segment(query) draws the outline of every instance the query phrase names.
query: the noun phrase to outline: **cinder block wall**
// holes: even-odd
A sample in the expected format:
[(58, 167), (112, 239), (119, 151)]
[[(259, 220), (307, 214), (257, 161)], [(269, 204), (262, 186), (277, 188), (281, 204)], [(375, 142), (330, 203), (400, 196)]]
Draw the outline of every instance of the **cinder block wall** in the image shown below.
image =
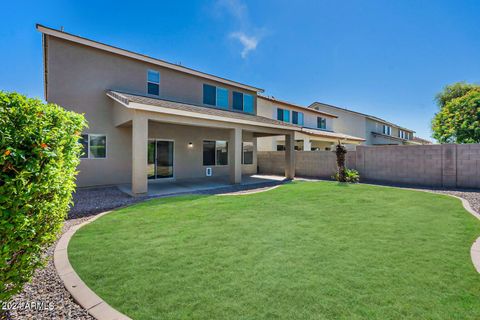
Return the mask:
[[(305, 177), (331, 178), (337, 169), (335, 152), (329, 151), (295, 151), (295, 166), (296, 176)], [(268, 151), (260, 152), (260, 150), (257, 154), (258, 172), (261, 174), (270, 174), (283, 175), (285, 167), (285, 155), (283, 151)], [(351, 151), (347, 153), (346, 160), (346, 164), (348, 168), (355, 169), (355, 164), (356, 160), (355, 151)]]
[[(480, 188), (480, 144), (467, 144), (463, 145), (449, 144), (442, 145), (392, 146), (357, 146), (356, 151), (347, 153), (347, 167), (358, 170), (362, 179), (368, 181), (375, 181), (387, 183), (416, 185), (434, 187)], [(295, 151), (296, 176), (326, 178), (330, 178), (336, 170), (336, 157), (333, 151)], [(262, 174), (274, 174), (283, 175), (285, 161), (284, 152), (258, 152), (258, 172)]]
[(363, 146), (357, 147), (357, 169), (363, 179), (391, 183), (398, 183), (437, 187), (480, 188), (480, 144), (463, 145), (451, 144), (441, 145), (401, 146)]

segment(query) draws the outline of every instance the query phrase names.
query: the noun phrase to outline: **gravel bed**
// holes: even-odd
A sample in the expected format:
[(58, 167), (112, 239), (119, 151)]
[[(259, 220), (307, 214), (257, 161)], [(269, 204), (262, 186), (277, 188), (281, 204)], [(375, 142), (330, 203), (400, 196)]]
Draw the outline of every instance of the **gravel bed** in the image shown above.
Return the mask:
[(121, 191), (116, 187), (105, 187), (101, 188), (93, 188), (79, 189), (73, 196), (74, 205), (71, 209), (68, 215), (68, 219), (76, 219), (76, 218), (89, 216), (109, 210), (127, 205), (144, 200), (146, 197), (133, 197)]
[(432, 191), (437, 193), (448, 194), (463, 198), (468, 201), (473, 210), (479, 213), (480, 213), (480, 191), (468, 190), (463, 191), (459, 190), (437, 190), (433, 189)]
[[(21, 305), (27, 303), (42, 303), (52, 307), (45, 310), (37, 310), (21, 308), (10, 310), (9, 318), (14, 319), (94, 319), (87, 312), (74, 302), (56, 272), (53, 261), (54, 245), (46, 250), (45, 254), (49, 259), (45, 267), (36, 271), (32, 280), (25, 285), (22, 292), (13, 297), (12, 302)], [(66, 231), (71, 227), (84, 221), (98, 213), (145, 200), (153, 197), (132, 197), (122, 192), (114, 186), (105, 188), (94, 188), (78, 190), (73, 196), (75, 205), (70, 211), (61, 233)], [(251, 186), (240, 185), (211, 190), (200, 191), (195, 194), (222, 194), (226, 193), (239, 194), (247, 193), (254, 189), (261, 191), (286, 182), (268, 182), (263, 184)], [(466, 190), (449, 190), (425, 188), (421, 189), (439, 193), (456, 195), (469, 201), (473, 209), (480, 213), (480, 191)], [(171, 196), (180, 194), (172, 194)]]
[[(84, 309), (74, 302), (71, 296), (64, 286), (56, 271), (53, 261), (53, 255), (55, 244), (46, 250), (45, 255), (49, 257), (48, 261), (45, 268), (37, 269), (31, 281), (25, 285), (22, 292), (13, 297), (10, 303), (17, 304), (17, 309), (10, 310), (10, 315), (11, 319), (94, 319)], [(89, 218), (74, 219), (67, 220), (63, 226), (62, 233), (66, 231), (72, 226), (83, 222)], [(25, 303), (34, 304), (44, 304), (44, 310), (36, 310), (25, 308)]]

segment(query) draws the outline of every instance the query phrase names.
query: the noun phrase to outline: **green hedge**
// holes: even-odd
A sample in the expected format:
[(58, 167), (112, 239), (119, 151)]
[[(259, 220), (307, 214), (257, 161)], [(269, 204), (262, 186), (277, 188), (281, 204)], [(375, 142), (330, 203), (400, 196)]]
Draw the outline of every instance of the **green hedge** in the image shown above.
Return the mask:
[(79, 140), (80, 132), (87, 126), (83, 115), (68, 111), (54, 104), (45, 104), (36, 99), (30, 99), (16, 93), (0, 92), (0, 255), (0, 301), (7, 301), (14, 294), (21, 290), (23, 284), (29, 280), (36, 268), (43, 264), (42, 253), (46, 247), (55, 241), (65, 219), (75, 185), (76, 169), (81, 151)]

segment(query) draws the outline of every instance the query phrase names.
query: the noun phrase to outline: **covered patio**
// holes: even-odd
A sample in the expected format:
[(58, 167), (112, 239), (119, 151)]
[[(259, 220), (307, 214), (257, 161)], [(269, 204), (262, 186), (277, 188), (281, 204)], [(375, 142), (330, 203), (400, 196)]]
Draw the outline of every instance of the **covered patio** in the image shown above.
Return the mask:
[[(286, 145), (285, 160), (285, 179), (293, 179), (295, 174), (294, 153), (294, 133), (301, 128), (275, 120), (250, 114), (205, 107), (109, 90), (106, 95), (114, 100), (113, 107), (115, 126), (131, 128), (132, 143), (131, 148), (131, 184), (122, 186), (123, 190), (135, 195), (175, 193), (193, 190), (219, 188), (231, 184), (255, 183), (263, 179), (252, 177), (257, 171), (256, 160), (256, 139), (260, 137), (281, 135), (285, 137)], [(151, 174), (151, 157), (149, 140), (162, 140), (164, 145), (155, 147), (161, 152), (168, 148), (169, 155), (160, 160), (169, 163), (160, 168), (162, 172), (161, 179), (150, 181)], [(245, 141), (253, 145), (253, 161), (244, 164), (244, 145)], [(213, 144), (212, 154), (207, 159), (213, 160), (213, 164), (206, 162), (206, 142)], [(219, 142), (223, 149), (218, 149)], [(158, 178), (157, 172), (154, 177)]]

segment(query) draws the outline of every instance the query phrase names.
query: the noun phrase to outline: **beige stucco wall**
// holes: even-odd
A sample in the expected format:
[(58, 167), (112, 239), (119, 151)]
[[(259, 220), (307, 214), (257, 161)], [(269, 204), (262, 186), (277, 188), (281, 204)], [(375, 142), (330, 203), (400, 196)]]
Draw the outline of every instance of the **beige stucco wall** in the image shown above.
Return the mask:
[(315, 108), (321, 111), (334, 114), (339, 117), (333, 121), (333, 131), (342, 133), (365, 139), (367, 140), (364, 144), (369, 144), (369, 134), (367, 134), (366, 118), (360, 115), (346, 111), (341, 110), (337, 108), (333, 108), (327, 105), (319, 104), (315, 104)]
[[(113, 123), (113, 108), (118, 107), (114, 105), (112, 100), (105, 95), (106, 90), (111, 89), (146, 95), (146, 88), (147, 70), (152, 69), (160, 72), (160, 97), (192, 104), (202, 105), (204, 83), (220, 86), (229, 89), (229, 105), (232, 105), (232, 90), (254, 95), (254, 102), (256, 110), (256, 93), (218, 83), (198, 77), (117, 55), (50, 36), (47, 36), (46, 64), (47, 68), (47, 100), (79, 113), (84, 113), (89, 125), (84, 133), (99, 134), (105, 134), (107, 138), (107, 159), (82, 159), (79, 167), (78, 186), (86, 186), (131, 183), (132, 140), (130, 127), (116, 127)], [(190, 132), (193, 138), (209, 133), (207, 129), (200, 129), (194, 126)], [(184, 161), (185, 155), (179, 154), (177, 158), (182, 165), (177, 167), (178, 173), (183, 177)], [(187, 132), (179, 133), (177, 137), (183, 143), (188, 136)], [(195, 175), (204, 174), (204, 170), (196, 166)], [(219, 167), (218, 174), (229, 171)]]
[[(150, 122), (149, 123), (149, 131), (148, 135), (149, 139), (170, 140), (174, 140), (174, 177), (177, 179), (200, 178), (201, 177), (210, 178), (205, 176), (205, 168), (212, 167), (212, 177), (225, 176), (229, 176), (229, 169), (230, 165), (215, 166), (203, 166), (203, 140), (216, 140), (229, 141), (230, 135), (230, 130), (224, 129), (218, 129), (177, 125), (164, 123)], [(256, 173), (256, 160), (254, 156), (254, 163), (251, 165), (242, 165), (242, 173)], [(248, 141), (253, 142), (252, 133), (243, 131), (243, 141)], [(192, 149), (188, 147), (190, 141), (193, 145)]]

